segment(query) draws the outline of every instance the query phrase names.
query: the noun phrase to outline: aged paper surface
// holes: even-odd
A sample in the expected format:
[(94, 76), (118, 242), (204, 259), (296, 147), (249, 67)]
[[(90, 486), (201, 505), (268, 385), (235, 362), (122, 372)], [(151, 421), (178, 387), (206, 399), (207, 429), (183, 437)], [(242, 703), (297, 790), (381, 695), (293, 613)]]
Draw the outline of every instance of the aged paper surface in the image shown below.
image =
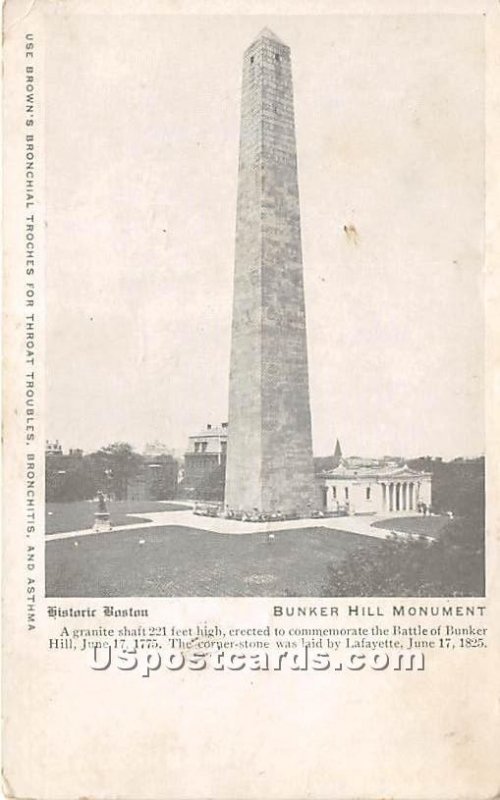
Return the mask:
[(4, 793), (15, 798), (66, 798), (494, 798), (499, 791), (498, 415), (498, 310), (500, 47), (498, 4), (484, 2), (199, 2), (8, 1), (4, 7), (5, 233), (4, 316)]

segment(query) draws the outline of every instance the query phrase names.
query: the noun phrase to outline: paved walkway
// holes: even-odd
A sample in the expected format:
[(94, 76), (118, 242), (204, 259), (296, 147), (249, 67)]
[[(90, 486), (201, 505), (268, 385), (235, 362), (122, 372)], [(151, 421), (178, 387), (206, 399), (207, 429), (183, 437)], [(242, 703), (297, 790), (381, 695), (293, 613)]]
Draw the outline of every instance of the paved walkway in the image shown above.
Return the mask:
[[(397, 519), (406, 516), (415, 516), (415, 512), (401, 512), (394, 514), (386, 513), (382, 515), (336, 517), (278, 521), (262, 523), (258, 522), (245, 522), (215, 517), (197, 516), (190, 510), (159, 512), (143, 512), (150, 521), (114, 527), (111, 532), (116, 532), (168, 526), (184, 527), (207, 532), (230, 535), (246, 535), (256, 533), (267, 533), (310, 528), (322, 528), (326, 530), (339, 530), (380, 539), (385, 539), (392, 530), (390, 523), (391, 518)], [(48, 541), (87, 536), (107, 535), (107, 531), (95, 531), (91, 529), (80, 530), (51, 534), (46, 537)], [(387, 521), (387, 527), (373, 527), (373, 522)], [(403, 539), (410, 534), (398, 533)], [(433, 537), (427, 537), (431, 542)]]

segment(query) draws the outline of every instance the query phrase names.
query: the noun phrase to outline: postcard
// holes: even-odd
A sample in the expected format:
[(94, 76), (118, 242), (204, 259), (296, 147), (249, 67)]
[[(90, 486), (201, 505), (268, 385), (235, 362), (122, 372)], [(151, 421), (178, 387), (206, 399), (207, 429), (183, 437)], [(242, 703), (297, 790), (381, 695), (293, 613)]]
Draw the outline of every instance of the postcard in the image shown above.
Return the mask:
[(122, 800), (352, 800), (485, 800), (498, 795), (499, 589), (498, 581), (499, 363), (500, 10), (491, 2), (259, 2), (8, 0), (4, 9), (4, 642), (4, 794), (12, 798)]

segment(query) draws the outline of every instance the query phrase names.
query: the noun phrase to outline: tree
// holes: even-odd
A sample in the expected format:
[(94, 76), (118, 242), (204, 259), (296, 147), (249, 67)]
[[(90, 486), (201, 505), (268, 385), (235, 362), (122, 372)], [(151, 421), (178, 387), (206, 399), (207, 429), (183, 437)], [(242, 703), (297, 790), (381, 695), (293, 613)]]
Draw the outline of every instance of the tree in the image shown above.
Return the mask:
[(115, 442), (102, 448), (91, 456), (95, 464), (96, 476), (101, 483), (100, 488), (107, 492), (112, 491), (118, 500), (126, 499), (129, 481), (136, 476), (143, 462), (142, 456), (135, 452), (130, 444), (123, 442)]
[(473, 459), (458, 458), (450, 462), (444, 462), (440, 459), (424, 457), (407, 462), (409, 466), (414, 469), (432, 472), (432, 505), (435, 510), (442, 512), (452, 511), (456, 516), (481, 516), (484, 512), (484, 496), (485, 466), (484, 457)]
[(328, 568), (328, 577), (324, 593), (331, 596), (403, 596), (426, 597), (479, 596), (484, 594), (485, 582), (484, 559), (484, 508), (479, 502), (468, 506), (468, 514), (449, 522), (434, 544), (422, 537), (414, 539), (405, 537), (374, 543), (368, 559), (365, 548), (359, 546), (339, 564), (331, 564)]
[(79, 459), (72, 459), (65, 456), (48, 456), (45, 463), (46, 502), (68, 502), (89, 499), (96, 495), (97, 484), (95, 474), (88, 457), (83, 457)]

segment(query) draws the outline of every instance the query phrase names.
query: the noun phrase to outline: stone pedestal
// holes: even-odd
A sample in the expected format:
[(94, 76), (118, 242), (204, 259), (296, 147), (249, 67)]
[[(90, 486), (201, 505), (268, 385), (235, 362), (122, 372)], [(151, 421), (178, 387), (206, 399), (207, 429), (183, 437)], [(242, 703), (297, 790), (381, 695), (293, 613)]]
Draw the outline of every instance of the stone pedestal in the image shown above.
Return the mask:
[(93, 530), (97, 532), (108, 532), (112, 530), (112, 527), (110, 521), (110, 515), (107, 511), (105, 512), (96, 512), (94, 515), (94, 521)]

